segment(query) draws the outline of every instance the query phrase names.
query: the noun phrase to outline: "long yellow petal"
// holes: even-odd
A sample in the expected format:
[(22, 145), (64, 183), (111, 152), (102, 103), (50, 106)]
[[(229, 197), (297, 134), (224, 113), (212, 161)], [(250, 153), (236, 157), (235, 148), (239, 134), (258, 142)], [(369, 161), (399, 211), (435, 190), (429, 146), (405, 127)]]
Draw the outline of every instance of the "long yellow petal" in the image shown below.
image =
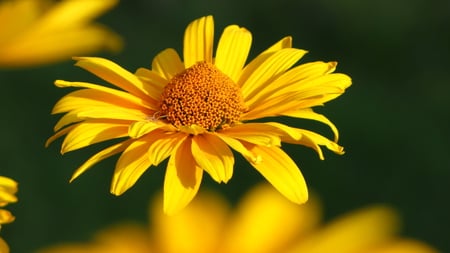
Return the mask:
[(147, 120), (148, 115), (141, 111), (137, 110), (128, 109), (116, 106), (112, 106), (107, 104), (103, 105), (99, 103), (94, 106), (88, 107), (90, 106), (82, 107), (79, 109), (70, 111), (62, 116), (59, 120), (54, 127), (54, 131), (57, 131), (63, 127), (70, 124), (84, 120), (91, 119), (110, 119), (114, 120), (137, 121)]
[(156, 101), (160, 101), (161, 97), (161, 95), (165, 86), (166, 86), (168, 82), (169, 81), (164, 78), (154, 71), (144, 68), (139, 68), (135, 73), (136, 76), (144, 82), (146, 83), (149, 97), (153, 100)]
[(131, 93), (136, 96), (140, 97), (144, 99), (148, 98), (149, 91), (147, 91), (147, 86), (136, 76), (115, 63), (106, 59), (102, 58), (94, 57), (76, 57), (73, 59), (77, 60), (75, 65), (85, 69), (90, 72), (108, 82)]
[[(78, 109), (82, 105), (89, 107), (98, 104), (110, 104), (113, 106), (118, 106), (133, 109), (137, 109), (149, 114), (157, 109), (156, 103), (149, 103), (148, 100), (143, 100), (128, 93), (113, 89), (105, 88), (105, 90), (99, 89), (101, 86), (87, 89), (82, 89), (71, 92), (60, 99), (55, 105), (52, 111), (52, 114), (56, 114)], [(58, 85), (62, 82), (74, 84), (73, 82), (57, 81)]]
[(70, 180), (71, 183), (74, 180), (83, 173), (97, 163), (103, 160), (119, 153), (126, 149), (132, 142), (134, 140), (127, 140), (122, 142), (121, 142), (111, 146), (97, 153), (91, 157), (80, 166), (73, 174)]
[(189, 68), (190, 67), (198, 62), (204, 61), (212, 63), (213, 48), (214, 34), (214, 22), (212, 16), (207, 16), (197, 19), (190, 23), (186, 29), (184, 37), (183, 55), (185, 68)]
[(242, 83), (241, 88), (242, 94), (245, 101), (256, 94), (262, 89), (270, 82), (276, 79), (279, 74), (283, 73), (299, 60), (307, 51), (293, 48), (288, 48), (286, 49), (282, 49), (274, 53), (270, 56), (262, 61), (258, 62), (254, 69), (245, 68), (241, 76), (240, 75), (239, 83)]
[(149, 158), (153, 165), (157, 166), (161, 162), (171, 155), (175, 147), (187, 137), (187, 135), (181, 132), (175, 132), (170, 134), (162, 130), (156, 130), (151, 133), (153, 139), (148, 149), (148, 154)]
[(110, 190), (112, 194), (117, 195), (121, 195), (136, 183), (136, 182), (146, 170), (150, 167), (151, 163), (150, 159), (148, 158), (147, 151), (150, 144), (146, 138), (141, 138), (143, 139), (136, 140), (123, 151), (116, 164), (116, 167), (114, 172)]
[(232, 25), (225, 28), (218, 43), (215, 59), (215, 66), (219, 69), (229, 77), (236, 83), (240, 74), (244, 66), (248, 56), (250, 49), (252, 41), (252, 35), (247, 29), (238, 27), (237, 25)]
[(154, 121), (148, 120), (146, 121), (138, 121), (133, 123), (129, 125), (128, 134), (131, 138), (135, 138), (135, 139), (139, 138), (144, 135), (155, 130), (164, 126), (164, 124), (158, 121)]
[(344, 149), (335, 142), (332, 141), (321, 135), (311, 131), (303, 129), (295, 128), (291, 128), (297, 132), (303, 137), (299, 139), (294, 139), (287, 136), (283, 136), (282, 141), (284, 142), (298, 144), (306, 146), (311, 148), (315, 150), (318, 154), (320, 159), (324, 160), (323, 153), (320, 146), (323, 146), (337, 154), (344, 154)]
[(284, 151), (277, 147), (267, 147), (248, 144), (243, 144), (252, 152), (261, 157), (261, 161), (257, 162), (249, 161), (252, 166), (259, 172), (283, 195), (294, 203), (301, 204), (307, 201), (308, 197), (308, 192), (306, 183), (299, 169), (295, 163)]
[(313, 79), (331, 72), (335, 70), (337, 63), (335, 62), (327, 62), (316, 61), (318, 62), (313, 62), (302, 64), (291, 69), (281, 75), (268, 85), (261, 88), (258, 93), (253, 95), (250, 99), (246, 101), (247, 105), (252, 108), (254, 104), (262, 103), (263, 100), (269, 97), (273, 97), (285, 93), (291, 86), (293, 91), (296, 91), (303, 88), (302, 82), (308, 79)]
[(288, 200), (278, 192), (270, 184), (262, 184), (250, 190), (239, 203), (236, 211), (227, 225), (227, 232), (222, 240), (222, 247), (218, 253), (237, 252), (256, 252), (260, 253), (283, 252), (286, 250), (286, 245), (290, 245), (292, 242), (297, 241), (312, 232), (314, 228), (318, 225), (321, 215), (321, 211), (319, 205), (315, 199), (311, 199), (306, 203), (302, 205), (295, 204)]
[(398, 218), (395, 212), (389, 208), (382, 206), (374, 206), (350, 213), (336, 220), (296, 245), (288, 253), (301, 252), (315, 253), (332, 252), (367, 252), (371, 249), (388, 242), (398, 229)]
[(119, 138), (127, 136), (128, 125), (121, 122), (94, 120), (90, 121), (86, 121), (80, 124), (78, 124), (73, 128), (68, 133), (63, 142), (61, 146), (61, 154), (76, 150), (90, 145), (108, 140), (113, 139)]
[[(218, 245), (222, 245), (224, 228), (227, 224), (229, 212), (229, 207), (222, 196), (201, 191), (197, 197), (190, 203), (188, 207), (182, 210), (175, 215), (171, 216), (166, 215), (162, 211), (161, 198), (157, 198), (153, 203), (151, 207), (152, 213), (151, 219), (152, 223), (152, 233), (155, 242), (158, 242), (158, 248), (160, 252), (185, 253), (189, 252), (194, 253), (210, 253), (214, 252), (218, 253)], [(201, 240), (198, 239), (201, 234)]]
[(254, 163), (261, 161), (261, 157), (247, 149), (242, 143), (242, 142), (237, 139), (227, 136), (229, 135), (218, 133), (220, 132), (216, 132), (216, 135), (229, 146), (234, 150), (241, 154), (246, 159)]
[(70, 0), (66, 0), (55, 3), (45, 14), (33, 28), (33, 33), (39, 34), (61, 30), (69, 29), (75, 27), (84, 25), (96, 17), (115, 6), (118, 2), (118, 0), (92, 0), (88, 1)]
[(304, 108), (306, 109), (297, 110), (284, 113), (282, 114), (285, 116), (300, 118), (314, 120), (318, 121), (325, 124), (330, 127), (334, 135), (334, 142), (337, 142), (339, 138), (339, 133), (337, 128), (328, 118), (321, 114), (319, 114), (315, 112), (310, 108)]
[(281, 144), (280, 138), (280, 134), (279, 130), (271, 126), (260, 123), (244, 123), (246, 124), (237, 125), (227, 129), (221, 130), (220, 133), (229, 136), (229, 137), (241, 140), (258, 145), (267, 146), (280, 146)]
[(166, 214), (172, 215), (184, 208), (194, 197), (197, 193), (201, 183), (203, 171), (196, 163), (191, 152), (191, 138), (186, 138), (183, 142), (179, 143), (169, 159), (166, 171), (164, 185), (164, 200), (163, 209)]
[(233, 172), (234, 160), (233, 154), (226, 144), (218, 137), (212, 134), (203, 134), (192, 137), (192, 144), (191, 148), (194, 159), (198, 165), (200, 167), (207, 172), (215, 181), (220, 183), (223, 182), (227, 183), (232, 176)]
[(183, 64), (177, 52), (173, 48), (168, 48), (159, 53), (152, 61), (152, 71), (154, 71), (167, 80), (169, 80), (176, 75), (184, 71), (185, 69)]
[(23, 37), (17, 38), (6, 45), (0, 46), (0, 66), (9, 67), (29, 66), (47, 64), (63, 60), (68, 60), (75, 55), (87, 55), (99, 50), (103, 50), (118, 51), (122, 46), (122, 42), (119, 36), (113, 33), (104, 27), (99, 25), (97, 26), (92, 25), (91, 26), (48, 34)]

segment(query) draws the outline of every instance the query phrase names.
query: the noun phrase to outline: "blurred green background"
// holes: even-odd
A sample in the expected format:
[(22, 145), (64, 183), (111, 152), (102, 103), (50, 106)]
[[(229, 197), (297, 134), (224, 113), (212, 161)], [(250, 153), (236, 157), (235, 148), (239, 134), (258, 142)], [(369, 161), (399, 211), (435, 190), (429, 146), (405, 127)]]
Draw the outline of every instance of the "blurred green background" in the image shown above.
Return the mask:
[[(403, 235), (423, 240), (446, 252), (450, 252), (448, 241), (450, 222), (449, 186), (450, 182), (450, 29), (450, 0), (401, 0), (359, 1), (355, 0), (275, 1), (261, 0), (253, 2), (231, 0), (225, 1), (128, 0), (121, 2), (115, 9), (98, 19), (123, 36), (126, 46), (120, 54), (98, 54), (113, 60), (130, 71), (143, 66), (149, 66), (153, 57), (164, 48), (172, 47), (181, 52), (183, 31), (189, 22), (203, 15), (214, 14), (217, 38), (225, 25), (236, 24), (248, 28), (253, 34), (252, 57), (285, 35), (293, 35), (295, 47), (310, 50), (301, 62), (320, 60), (339, 62), (338, 71), (349, 74), (353, 80), (353, 86), (340, 98), (316, 110), (327, 115), (338, 127), (341, 134), (340, 144), (347, 150), (343, 157), (326, 151), (326, 161), (320, 161), (314, 152), (304, 147), (284, 145), (284, 149), (293, 157), (301, 169), (311, 189), (320, 195), (324, 203), (326, 219), (372, 203), (387, 203), (397, 208), (403, 216)], [(93, 76), (67, 62), (38, 68), (15, 70), (0, 70), (1, 95), (0, 108), (1, 117), (0, 174), (12, 177), (20, 183), (19, 202), (8, 207), (17, 217), (15, 222), (4, 227), (2, 235), (12, 248), (12, 252), (29, 252), (53, 243), (89, 239), (95, 231), (122, 220), (135, 220), (146, 222), (149, 199), (162, 188), (165, 164), (146, 173), (133, 188), (120, 197), (111, 196), (108, 189), (116, 157), (99, 164), (71, 184), (67, 181), (76, 168), (96, 150), (98, 146), (60, 156), (59, 151), (60, 141), (45, 149), (44, 144), (59, 116), (51, 116), (50, 111), (55, 102), (69, 90), (55, 88), (52, 83), (56, 79), (83, 81), (98, 81)], [(201, 190), (209, 188), (222, 192), (232, 201), (236, 201), (251, 186), (264, 179), (240, 158), (236, 167), (234, 178), (226, 185), (217, 185), (206, 175)], [(310, 125), (316, 129), (323, 129), (324, 134), (331, 137), (331, 133), (321, 126)]]

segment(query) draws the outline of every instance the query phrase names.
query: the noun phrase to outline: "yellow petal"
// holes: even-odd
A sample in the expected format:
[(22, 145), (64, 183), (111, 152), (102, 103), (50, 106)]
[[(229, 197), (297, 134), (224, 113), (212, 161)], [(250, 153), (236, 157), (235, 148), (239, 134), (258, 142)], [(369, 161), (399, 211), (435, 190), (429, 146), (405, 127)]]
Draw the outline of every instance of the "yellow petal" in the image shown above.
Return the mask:
[(143, 139), (136, 140), (125, 149), (121, 155), (117, 162), (112, 181), (110, 190), (112, 194), (117, 195), (121, 195), (132, 186), (136, 183), (136, 182), (146, 170), (150, 167), (151, 163), (150, 159), (148, 158), (147, 151), (150, 144), (146, 138), (141, 138)]
[(226, 134), (222, 134), (216, 131), (216, 135), (229, 146), (234, 150), (238, 152), (242, 155), (248, 160), (254, 163), (260, 162), (261, 158), (261, 157), (256, 154), (255, 154), (250, 151), (244, 146), (242, 142), (237, 139), (227, 136)]
[(106, 81), (124, 90), (129, 92), (134, 95), (144, 99), (148, 98), (149, 91), (147, 89), (146, 85), (136, 76), (115, 63), (106, 59), (95, 57), (76, 57), (73, 59), (77, 60), (76, 66), (83, 68)]
[(169, 160), (166, 171), (164, 185), (164, 200), (163, 209), (166, 214), (173, 215), (190, 203), (197, 193), (201, 183), (203, 171), (196, 163), (191, 152), (191, 138), (187, 138), (182, 142), (178, 144)]
[(268, 85), (261, 88), (258, 93), (251, 97), (246, 103), (249, 107), (253, 108), (254, 104), (258, 104), (265, 99), (269, 97), (274, 97), (286, 93), (286, 90), (296, 91), (303, 88), (302, 82), (308, 79), (316, 78), (334, 71), (336, 67), (337, 63), (335, 62), (328, 62), (328, 63), (317, 61), (318, 62), (313, 62), (302, 64), (289, 70), (281, 75)]
[(147, 89), (152, 100), (156, 101), (160, 101), (161, 97), (161, 95), (165, 86), (166, 86), (168, 82), (169, 81), (164, 78), (154, 71), (144, 68), (139, 68), (135, 73), (136, 76), (144, 82), (146, 83), (147, 87)]
[(334, 142), (337, 142), (339, 138), (339, 134), (338, 130), (334, 124), (327, 118), (324, 115), (316, 113), (310, 108), (306, 108), (306, 109), (297, 110), (284, 113), (283, 115), (286, 116), (300, 118), (314, 120), (321, 122), (329, 126), (330, 128), (334, 134)]
[(292, 38), (288, 36), (282, 39), (261, 53), (248, 64), (245, 67), (241, 73), (237, 82), (237, 83), (241, 88), (245, 83), (247, 79), (259, 65), (276, 52), (283, 49), (287, 48), (291, 48), (292, 44)]
[(155, 130), (156, 129), (161, 128), (164, 124), (158, 121), (138, 121), (133, 123), (129, 126), (128, 135), (132, 138), (139, 138), (144, 135)]
[(228, 136), (234, 138), (241, 140), (258, 145), (266, 146), (270, 147), (271, 146), (280, 146), (281, 144), (279, 131), (275, 128), (269, 125), (266, 125), (262, 123), (245, 123), (228, 128), (220, 131), (220, 133)]
[[(288, 48), (286, 49), (282, 49), (274, 53), (268, 57), (263, 59), (255, 64), (254, 68), (250, 68), (249, 65), (245, 68), (240, 77), (239, 81), (242, 85), (241, 86), (241, 90), (245, 101), (256, 94), (262, 89), (269, 83), (277, 78), (279, 74), (283, 73), (299, 60), (307, 51), (293, 48)], [(258, 58), (254, 59), (257, 60)]]
[(8, 192), (12, 194), (16, 193), (18, 189), (18, 183), (14, 180), (8, 177), (2, 176), (0, 176), (0, 188), (4, 191)]
[(118, 51), (121, 47), (121, 41), (119, 37), (102, 27), (98, 27), (92, 26), (92, 27), (60, 33), (38, 38), (34, 37), (21, 40), (0, 48), (1, 57), (0, 58), (0, 66), (9, 67), (32, 66), (52, 63), (57, 61), (68, 60), (74, 55), (78, 55), (91, 54), (96, 51), (105, 49), (114, 51)]
[(208, 253), (217, 252), (218, 245), (222, 245), (223, 232), (223, 228), (227, 225), (227, 221), (229, 208), (222, 196), (210, 193), (206, 193), (202, 191), (186, 208), (174, 215), (170, 216), (163, 213), (159, 198), (155, 200), (151, 207), (152, 211), (152, 224), (154, 239), (158, 244), (160, 252), (177, 252)]
[(8, 253), (10, 252), (9, 247), (5, 241), (0, 237), (0, 252), (3, 253)]
[(208, 173), (215, 181), (220, 183), (223, 182), (227, 183), (232, 176), (233, 172), (234, 160), (233, 154), (226, 144), (222, 140), (216, 136), (212, 134), (203, 134), (201, 135), (197, 135), (192, 138), (192, 144), (191, 148), (194, 159), (198, 165), (200, 167)]
[(169, 133), (161, 130), (157, 130), (150, 133), (153, 139), (149, 148), (148, 149), (148, 154), (149, 158), (153, 165), (157, 166), (161, 162), (171, 155), (174, 149), (180, 141), (181, 143), (187, 135), (181, 132), (175, 132)]
[(296, 131), (302, 136), (300, 139), (293, 139), (288, 136), (283, 136), (282, 142), (293, 143), (303, 145), (311, 148), (315, 150), (318, 154), (320, 159), (324, 160), (323, 153), (320, 146), (326, 146), (330, 150), (337, 154), (344, 154), (344, 149), (335, 142), (332, 141), (321, 135), (314, 132), (303, 129), (291, 128)]
[[(70, 93), (66, 96), (80, 97), (97, 101), (102, 101), (124, 107), (137, 109), (138, 108), (146, 108), (154, 110), (158, 109), (158, 104), (160, 93), (157, 95), (153, 93), (148, 94), (159, 98), (156, 100), (152, 100), (148, 98), (144, 99), (134, 96), (131, 94), (120, 90), (114, 89), (99, 85), (83, 82), (71, 82), (60, 80), (56, 80), (55, 83), (56, 86), (62, 88), (68, 87), (87, 88), (85, 89), (78, 90)], [(65, 112), (71, 109), (62, 110), (59, 112)], [(59, 113), (54, 110), (52, 113)], [(54, 106), (56, 107), (59, 102)]]
[(2, 209), (0, 209), (0, 225), (3, 224), (5, 224), (13, 222), (15, 219), (15, 218), (9, 211)]
[(97, 163), (103, 160), (119, 153), (126, 149), (132, 142), (134, 140), (128, 140), (121, 142), (111, 146), (97, 153), (86, 161), (75, 171), (70, 180), (71, 183), (74, 180), (83, 173)]
[(250, 48), (251, 47), (252, 37), (251, 33), (245, 28), (241, 28), (235, 24), (230, 26), (226, 27), (220, 38), (217, 48), (214, 65), (229, 77), (235, 82), (237, 82), (241, 71), (243, 68), (247, 59)]
[(249, 161), (252, 166), (257, 170), (283, 195), (294, 203), (301, 204), (307, 201), (308, 197), (308, 192), (306, 183), (299, 169), (293, 160), (283, 151), (277, 147), (268, 147), (246, 144), (247, 148), (252, 152), (262, 157), (260, 162), (256, 162)]
[(184, 71), (185, 69), (183, 64), (177, 52), (173, 48), (168, 48), (159, 53), (152, 61), (152, 71), (154, 71), (167, 80), (173, 79), (172, 77)]
[(58, 130), (54, 130), (59, 132), (57, 132), (49, 138), (47, 140), (45, 144), (45, 147), (48, 147), (52, 142), (61, 137), (65, 135), (73, 129), (77, 124), (73, 124), (73, 125), (67, 127), (59, 131)]
[(335, 252), (366, 252), (369, 250), (385, 243), (391, 238), (398, 228), (398, 218), (392, 210), (386, 207), (380, 206), (374, 206), (351, 213), (336, 220), (319, 231), (311, 235), (311, 237), (301, 241), (298, 245), (292, 248), (289, 252), (305, 252), (312, 253)]
[(227, 231), (221, 245), (225, 245), (219, 252), (255, 252), (262, 253), (283, 252), (286, 250), (286, 246), (312, 232), (312, 229), (318, 225), (321, 215), (320, 207), (314, 199), (309, 200), (306, 204), (298, 205), (293, 203), (288, 200), (268, 184), (262, 184), (250, 190), (239, 203), (236, 211), (227, 225)]
[(440, 252), (433, 248), (431, 246), (417, 240), (407, 239), (401, 239), (393, 242), (389, 242), (384, 246), (378, 247), (375, 249), (367, 250), (364, 252), (371, 253), (438, 253)]
[(65, 0), (53, 5), (51, 9), (45, 13), (34, 28), (34, 33), (55, 32), (53, 31), (68, 29), (86, 24), (94, 18), (105, 12), (115, 6), (118, 2), (118, 0), (92, 0), (88, 1), (70, 0)]
[(88, 106), (82, 107), (79, 109), (71, 111), (62, 116), (53, 129), (56, 131), (67, 125), (84, 120), (91, 119), (103, 119), (116, 120), (135, 121), (139, 121), (144, 120), (149, 116), (141, 111), (128, 109), (122, 107), (107, 105), (102, 105), (98, 104), (91, 107)]
[[(5, 44), (9, 42), (7, 41), (13, 40), (30, 26), (40, 16), (45, 4), (41, 1), (0, 1), (0, 23), (4, 24), (0, 30), (0, 44)], [(18, 15), (22, 18), (17, 18)]]
[(128, 124), (124, 124), (123, 122), (108, 121), (98, 120), (93, 120), (89, 121), (86, 121), (80, 124), (78, 124), (73, 128), (68, 133), (63, 142), (61, 146), (61, 152), (62, 154), (78, 149), (97, 143), (102, 142), (108, 140), (119, 138), (127, 136), (128, 128)]
[(183, 53), (185, 69), (190, 67), (198, 62), (204, 61), (212, 63), (213, 46), (214, 36), (214, 24), (212, 16), (207, 16), (197, 19), (190, 23), (186, 29), (184, 37), (184, 42)]

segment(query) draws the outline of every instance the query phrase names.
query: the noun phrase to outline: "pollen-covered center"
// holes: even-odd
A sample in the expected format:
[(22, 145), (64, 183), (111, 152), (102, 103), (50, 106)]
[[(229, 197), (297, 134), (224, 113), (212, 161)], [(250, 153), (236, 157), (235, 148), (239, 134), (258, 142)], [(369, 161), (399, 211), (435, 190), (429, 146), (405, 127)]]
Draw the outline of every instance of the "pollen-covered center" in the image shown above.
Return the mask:
[(238, 121), (241, 115), (246, 109), (239, 87), (226, 75), (216, 68), (213, 64), (205, 62), (200, 62), (187, 69), (183, 72), (173, 77), (163, 90), (159, 115), (172, 124), (177, 127), (196, 125), (200, 126), (210, 131), (215, 131)]

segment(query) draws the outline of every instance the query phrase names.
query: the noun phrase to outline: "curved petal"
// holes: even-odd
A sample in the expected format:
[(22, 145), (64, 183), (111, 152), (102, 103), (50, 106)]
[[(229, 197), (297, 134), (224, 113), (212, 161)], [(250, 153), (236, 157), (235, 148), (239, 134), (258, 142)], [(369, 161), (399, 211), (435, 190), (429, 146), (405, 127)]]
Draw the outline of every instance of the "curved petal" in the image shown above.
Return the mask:
[(220, 133), (236, 139), (242, 140), (253, 144), (265, 146), (281, 146), (280, 136), (280, 132), (275, 128), (271, 126), (261, 123), (245, 123), (228, 128), (220, 131)]
[[(105, 87), (106, 90), (98, 89), (90, 89), (92, 88), (82, 89), (71, 92), (60, 99), (55, 105), (52, 110), (52, 114), (56, 114), (66, 112), (72, 110), (79, 109), (80, 106), (87, 106), (85, 107), (95, 106), (95, 104), (109, 104), (118, 106), (126, 108), (135, 109), (141, 110), (148, 113), (157, 109), (156, 102), (152, 103), (140, 99), (128, 93), (122, 91), (111, 89)], [(64, 82), (67, 83), (72, 83), (70, 82)], [(100, 88), (101, 86), (96, 87)]]
[(320, 221), (321, 213), (319, 205), (315, 199), (311, 199), (306, 203), (302, 205), (298, 205), (291, 202), (274, 189), (270, 184), (262, 184), (249, 191), (239, 203), (236, 211), (227, 225), (227, 232), (223, 239), (221, 253), (230, 252), (285, 252), (288, 245), (295, 241), (299, 241), (313, 231)]
[(261, 161), (254, 163), (256, 162), (249, 161), (252, 166), (258, 171), (283, 195), (294, 203), (301, 204), (307, 201), (308, 197), (308, 192), (306, 183), (299, 169), (293, 160), (283, 151), (277, 147), (267, 147), (248, 144), (244, 144), (250, 151), (261, 156)]
[(233, 154), (226, 144), (222, 140), (216, 136), (212, 134), (203, 134), (192, 137), (192, 144), (191, 148), (194, 159), (198, 165), (204, 170), (208, 172), (215, 181), (220, 183), (223, 182), (227, 183), (232, 176), (233, 172), (234, 160)]
[(111, 146), (97, 153), (86, 161), (75, 171), (70, 180), (71, 183), (74, 180), (83, 173), (97, 163), (103, 160), (119, 153), (126, 149), (132, 142), (134, 140), (127, 140)]
[(148, 133), (153, 131), (164, 126), (164, 124), (158, 121), (152, 121), (146, 120), (148, 121), (139, 121), (135, 122), (130, 125), (129, 124), (128, 134), (130, 137), (136, 139), (141, 137)]
[(66, 0), (53, 5), (51, 9), (45, 13), (34, 27), (32, 32), (36, 33), (53, 32), (57, 30), (62, 30), (84, 25), (91, 20), (115, 6), (118, 2), (118, 0), (92, 0), (88, 1)]
[(285, 116), (314, 120), (318, 121), (327, 125), (328, 125), (334, 134), (334, 142), (337, 142), (339, 138), (339, 133), (337, 128), (328, 118), (321, 114), (319, 114), (315, 112), (310, 108), (304, 108), (306, 109), (297, 110), (284, 113), (282, 114)]
[(164, 185), (164, 200), (163, 209), (166, 214), (173, 215), (188, 205), (197, 193), (201, 183), (203, 171), (196, 163), (191, 152), (191, 138), (187, 138), (180, 142), (174, 150), (174, 152), (169, 159), (166, 171)]
[(140, 138), (142, 139), (135, 140), (125, 149), (119, 158), (116, 164), (116, 167), (114, 172), (110, 190), (112, 194), (116, 195), (120, 195), (122, 194), (136, 183), (136, 182), (146, 170), (150, 167), (151, 163), (150, 159), (148, 158), (147, 151), (150, 144), (146, 138)]
[(185, 68), (177, 52), (173, 48), (168, 48), (159, 53), (152, 61), (152, 71), (154, 71), (167, 80), (169, 80), (174, 76), (178, 74), (184, 72)]
[(297, 91), (303, 87), (301, 82), (308, 79), (316, 78), (320, 76), (325, 75), (334, 71), (336, 67), (337, 63), (335, 62), (327, 62), (316, 61), (318, 62), (313, 62), (302, 64), (291, 69), (281, 75), (268, 85), (261, 88), (258, 93), (253, 96), (248, 100), (246, 102), (247, 105), (252, 108), (254, 104), (258, 104), (265, 99), (269, 97), (273, 97), (286, 92), (286, 90)]
[(121, 122), (98, 120), (92, 120), (94, 121), (89, 121), (78, 124), (73, 128), (68, 133), (63, 142), (61, 146), (61, 152), (62, 154), (78, 149), (97, 143), (104, 141), (123, 137), (127, 136), (128, 124)]
[(190, 67), (198, 62), (204, 61), (212, 63), (213, 46), (214, 36), (214, 24), (212, 16), (206, 16), (201, 18), (197, 19), (190, 23), (186, 29), (184, 37), (184, 49), (183, 47), (184, 64), (186, 69)]
[(367, 252), (379, 246), (390, 242), (393, 236), (397, 231), (399, 225), (396, 213), (390, 208), (383, 206), (372, 206), (346, 215), (334, 221), (325, 227), (303, 240), (292, 248), (289, 252), (306, 252), (310, 253), (335, 252)]
[(57, 61), (68, 60), (75, 55), (84, 55), (91, 54), (95, 51), (101, 50), (118, 51), (122, 48), (122, 40), (118, 35), (99, 25), (92, 25), (85, 27), (63, 31), (59, 31), (55, 33), (38, 35), (38, 34), (28, 35), (24, 37), (17, 38), (6, 45), (0, 47), (0, 65), (9, 67), (30, 66), (46, 64), (52, 63)]
[(162, 92), (163, 92), (165, 86), (167, 85), (168, 81), (157, 73), (151, 70), (144, 68), (139, 68), (135, 73), (136, 76), (144, 82), (146, 83), (147, 87), (147, 89), (152, 100), (156, 101), (160, 101)]
[(115, 120), (136, 121), (140, 121), (145, 120), (148, 116), (144, 113), (140, 111), (128, 109), (116, 106), (96, 104), (95, 107), (82, 107), (81, 109), (73, 110), (65, 114), (59, 120), (54, 127), (54, 131), (57, 131), (63, 127), (68, 125), (74, 123), (84, 120), (91, 119), (104, 119)]
[[(159, 248), (161, 252), (184, 253), (190, 252), (194, 253), (207, 253), (218, 252), (218, 245), (222, 245), (223, 229), (227, 225), (229, 210), (230, 209), (223, 197), (212, 193), (206, 193), (202, 191), (189, 205), (189, 206), (171, 217), (162, 212), (161, 198), (157, 198), (152, 204), (151, 208), (152, 212), (151, 218), (154, 238), (154, 241), (158, 243)], [(199, 236), (201, 236), (201, 240), (199, 242)]]
[(299, 60), (307, 51), (293, 48), (285, 48), (287, 49), (282, 49), (274, 53), (270, 56), (256, 63), (256, 66), (249, 72), (250, 68), (245, 68), (240, 77), (239, 82), (241, 85), (241, 90), (245, 101), (256, 94), (267, 85), (281, 74), (283, 73)]
[(90, 72), (102, 79), (120, 88), (133, 94), (134, 95), (144, 99), (148, 98), (149, 91), (147, 89), (146, 85), (136, 76), (115, 63), (106, 59), (102, 58), (94, 57), (73, 57), (77, 61), (75, 65), (85, 69)]
[(0, 210), (0, 225), (3, 224), (5, 224), (13, 222), (15, 220), (15, 216), (13, 216), (11, 212), (7, 210), (1, 209)]
[(284, 142), (303, 145), (311, 148), (315, 150), (318, 154), (320, 159), (324, 160), (323, 153), (320, 146), (326, 146), (330, 150), (337, 154), (344, 154), (344, 149), (335, 142), (332, 141), (321, 135), (314, 132), (310, 131), (304, 129), (291, 128), (296, 131), (303, 137), (299, 139), (293, 139), (288, 136), (283, 136), (282, 141)]
[(254, 72), (257, 67), (269, 57), (273, 55), (276, 52), (283, 49), (292, 47), (292, 38), (289, 36), (282, 39), (261, 53), (248, 64), (245, 67), (241, 73), (237, 82), (237, 84), (241, 87), (245, 82), (250, 75)]
[(242, 143), (242, 142), (237, 139), (230, 137), (225, 134), (223, 134), (216, 132), (216, 135), (229, 146), (234, 150), (238, 152), (249, 161), (256, 163), (261, 161), (261, 156), (258, 155), (253, 153), (246, 148)]
[(179, 132), (171, 133), (171, 134), (161, 130), (156, 130), (151, 133), (153, 139), (148, 149), (148, 154), (149, 158), (153, 165), (157, 166), (161, 162), (171, 155), (176, 146), (185, 139), (187, 135), (183, 133)]
[(248, 56), (250, 49), (252, 41), (252, 35), (247, 29), (238, 27), (237, 25), (232, 25), (225, 28), (218, 43), (215, 59), (215, 66), (219, 69), (229, 77), (236, 83), (240, 74), (244, 66)]

